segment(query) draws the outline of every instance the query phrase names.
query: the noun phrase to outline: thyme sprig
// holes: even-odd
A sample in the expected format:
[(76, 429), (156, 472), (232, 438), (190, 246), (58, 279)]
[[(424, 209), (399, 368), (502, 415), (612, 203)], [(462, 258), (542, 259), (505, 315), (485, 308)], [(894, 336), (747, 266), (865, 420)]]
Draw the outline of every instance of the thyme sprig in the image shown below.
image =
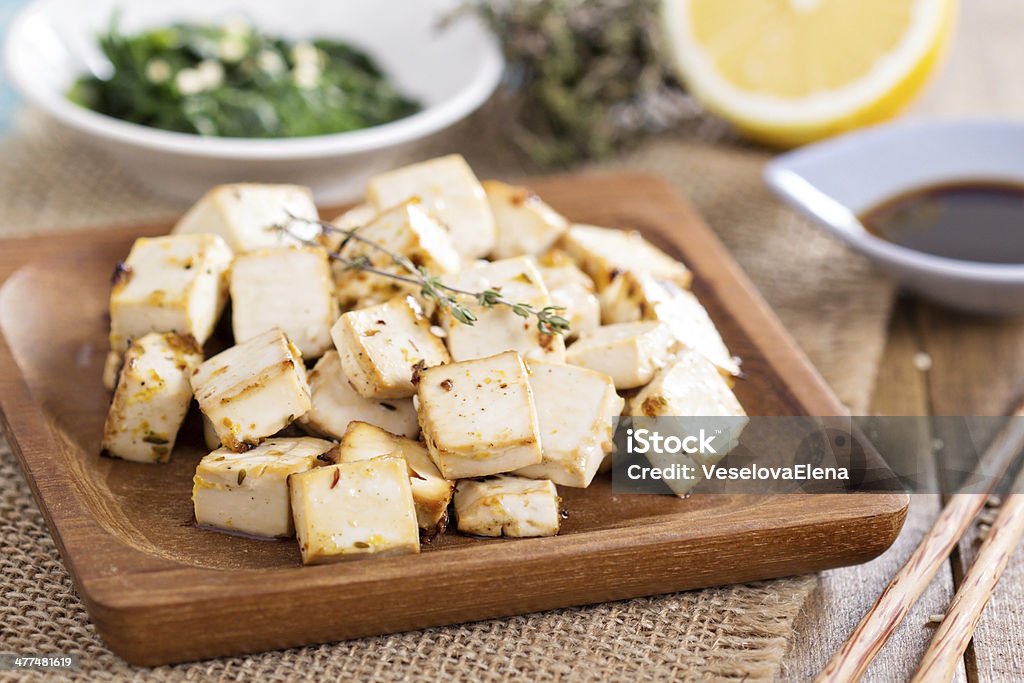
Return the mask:
[[(546, 335), (565, 335), (570, 329), (570, 321), (560, 314), (566, 309), (560, 306), (548, 306), (538, 309), (528, 304), (512, 302), (504, 298), (499, 290), (491, 288), (476, 292), (450, 286), (444, 283), (438, 275), (430, 273), (425, 267), (414, 264), (409, 258), (359, 234), (360, 226), (352, 228), (343, 228), (327, 222), (297, 216), (288, 213), (289, 222), (270, 226), (275, 230), (285, 233), (302, 243), (313, 246), (326, 247), (316, 239), (297, 235), (290, 227), (293, 221), (316, 226), (321, 237), (328, 233), (345, 235), (337, 250), (327, 249), (330, 258), (339, 263), (347, 270), (358, 270), (416, 286), (423, 297), (434, 302), (460, 323), (473, 326), (478, 319), (475, 313), (459, 299), (472, 298), (481, 308), (507, 307), (516, 315), (525, 319), (536, 318), (539, 331)], [(387, 256), (393, 264), (405, 270), (407, 275), (383, 270), (374, 266), (368, 256), (362, 255), (351, 258), (344, 256), (342, 252), (351, 241), (357, 241)]]
[(670, 54), (663, 37), (662, 0), (463, 0), (461, 8), (447, 18), (449, 24), (467, 13), (479, 16), (500, 42), (508, 67), (491, 115), (503, 124), (502, 139), (511, 139), (535, 161), (545, 166), (560, 166), (586, 159), (605, 156), (645, 136), (687, 124), (703, 137), (720, 138), (714, 127), (721, 127), (683, 89), (674, 76)]

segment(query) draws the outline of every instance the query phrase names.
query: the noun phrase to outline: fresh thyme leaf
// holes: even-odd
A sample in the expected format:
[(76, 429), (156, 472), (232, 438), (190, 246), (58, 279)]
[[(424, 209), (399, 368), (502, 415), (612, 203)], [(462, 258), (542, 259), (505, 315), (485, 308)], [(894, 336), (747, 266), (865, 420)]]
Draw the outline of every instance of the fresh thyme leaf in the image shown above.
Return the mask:
[(472, 326), (478, 319), (472, 312), (460, 304), (454, 303), (449, 299), (448, 309), (454, 318), (460, 323)]
[(483, 307), (494, 307), (501, 299), (500, 292), (492, 289), (481, 291), (477, 296), (478, 303)]
[(570, 328), (570, 323), (567, 319), (552, 312), (548, 309), (555, 307), (545, 307), (538, 316), (538, 327), (543, 334), (564, 334), (568, 332)]
[(370, 261), (368, 257), (364, 255), (360, 255), (351, 260), (350, 262), (344, 266), (344, 270), (359, 270), (369, 266), (370, 265)]
[(522, 304), (513, 304), (511, 308), (513, 313), (519, 316), (524, 318), (528, 318), (535, 313), (532, 310), (528, 305)]

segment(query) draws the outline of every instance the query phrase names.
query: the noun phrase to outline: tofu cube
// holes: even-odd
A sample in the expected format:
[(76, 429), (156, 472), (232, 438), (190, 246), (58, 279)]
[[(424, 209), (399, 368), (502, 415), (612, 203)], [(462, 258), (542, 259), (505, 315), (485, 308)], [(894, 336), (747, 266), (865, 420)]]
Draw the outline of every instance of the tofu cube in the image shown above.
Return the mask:
[(319, 227), (290, 219), (289, 215), (302, 219), (317, 220), (319, 216), (310, 190), (302, 186), (241, 183), (217, 186), (212, 189), (180, 219), (172, 231), (176, 235), (203, 233), (220, 235), (236, 255), (263, 248), (296, 245), (300, 242), (285, 232), (273, 229), (274, 225), (287, 225), (294, 234), (309, 239), (319, 234)]
[(218, 530), (269, 538), (291, 537), (294, 533), (288, 485), (289, 475), (309, 470), (322, 464), (322, 457), (337, 446), (333, 442), (307, 437), (269, 439), (256, 448), (242, 453), (220, 448), (206, 455), (197, 466), (192, 493), (196, 522), (200, 525)]
[(284, 332), (305, 358), (318, 358), (331, 347), (330, 329), (339, 316), (338, 305), (334, 295), (334, 284), (328, 257), (325, 249), (312, 247), (290, 248), (259, 249), (242, 255), (235, 260), (230, 279), (230, 291), (232, 303), (232, 324), (235, 342), (242, 343), (276, 328)]
[(454, 482), (444, 479), (431, 459), (427, 450), (420, 442), (397, 436), (374, 425), (362, 422), (352, 422), (342, 439), (337, 452), (338, 462), (350, 462), (370, 459), (384, 455), (400, 454), (409, 466), (411, 487), (419, 528), (429, 535), (443, 531), (447, 521), (447, 510), (453, 494)]
[(627, 272), (617, 277), (601, 295), (601, 308), (605, 322), (614, 323), (644, 320), (653, 320), (665, 323), (682, 346), (701, 353), (715, 364), (723, 374), (735, 376), (740, 374), (739, 361), (730, 352), (706, 310), (694, 294), (671, 281), (659, 280), (648, 274)]
[(506, 352), (491, 357), (439, 366), (424, 370), (417, 385), (420, 423), (430, 456), (446, 479), (456, 479), (508, 472), (542, 462), (539, 426), (527, 369), (518, 353)]
[(202, 352), (192, 337), (169, 333), (150, 333), (132, 342), (125, 354), (123, 368), (118, 379), (112, 403), (105, 422), (102, 449), (110, 456), (132, 461), (150, 463), (169, 461), (179, 429), (193, 397), (189, 379), (202, 360)]
[[(111, 351), (119, 356), (131, 340), (153, 332), (173, 332), (183, 335), (191, 335), (201, 346), (210, 337), (226, 303), (228, 278), (233, 256), (225, 242), (217, 236), (204, 234), (140, 238), (136, 240), (125, 262), (119, 266), (114, 276), (110, 299), (111, 328), (110, 333)], [(119, 361), (114, 357), (110, 362), (117, 367)]]
[(673, 434), (682, 440), (697, 428), (694, 422), (682, 419), (675, 421), (664, 419), (648, 427), (647, 421), (652, 418), (698, 418), (699, 428), (715, 434), (715, 453), (660, 453), (653, 449), (645, 456), (656, 468), (679, 464), (695, 466), (698, 478), (665, 480), (676, 494), (685, 495), (699, 483), (703, 465), (714, 465), (734, 448), (747, 422), (746, 414), (722, 375), (709, 360), (697, 352), (684, 349), (672, 363), (660, 371), (650, 383), (630, 400), (627, 407), (628, 414), (633, 417), (634, 427), (655, 429), (663, 436), (671, 435), (673, 429), (680, 433)]
[[(441, 323), (447, 333), (447, 343), (452, 359), (462, 361), (486, 357), (511, 350), (517, 352), (525, 358), (565, 362), (565, 340), (558, 334), (548, 335), (540, 331), (535, 317), (524, 318), (516, 314), (507, 306), (482, 307), (470, 297), (462, 297), (461, 301), (478, 319), (473, 326), (459, 322), (448, 312), (441, 313)], [(511, 303), (524, 303), (538, 311), (553, 304), (542, 277), (533, 259), (527, 256), (511, 259), (484, 263), (444, 278), (445, 284), (465, 291), (478, 292), (490, 289), (499, 290), (502, 298)]]
[(192, 375), (191, 384), (201, 410), (211, 421), (222, 444), (234, 451), (242, 451), (253, 447), (290, 424), (310, 409), (310, 393), (301, 354), (280, 330), (272, 330), (226, 350), (204, 362)]
[(726, 381), (717, 370), (715, 366), (702, 355), (694, 351), (684, 350), (668, 365), (657, 373), (652, 381), (631, 399), (629, 405), (629, 415), (656, 417), (665, 416), (700, 417), (723, 416), (744, 416), (745, 412)]
[(375, 425), (395, 434), (410, 438), (416, 438), (420, 432), (415, 408), (411, 399), (376, 400), (363, 397), (355, 390), (342, 367), (338, 353), (332, 350), (325, 353), (310, 373), (311, 408), (299, 421), (301, 426), (312, 433), (336, 439), (342, 438), (352, 422), (360, 421)]
[(542, 278), (549, 292), (552, 304), (563, 308), (561, 315), (570, 321), (570, 329), (566, 335), (568, 341), (588, 333), (601, 325), (601, 312), (599, 300), (595, 294), (593, 281), (574, 264), (557, 266), (540, 268)]
[(621, 273), (629, 271), (646, 272), (660, 279), (670, 280), (685, 288), (689, 287), (693, 276), (683, 264), (664, 253), (636, 232), (586, 225), (571, 225), (561, 241), (562, 247), (594, 281), (598, 291), (602, 291)]
[[(340, 214), (329, 222), (334, 225), (345, 230), (361, 229), (372, 221), (378, 214), (377, 208), (369, 204), (363, 202)], [(339, 232), (326, 231), (318, 238), (327, 248), (336, 251), (345, 239), (345, 235)]]
[[(555, 268), (565, 266), (575, 266), (578, 268), (576, 260), (563, 249), (556, 244), (536, 257), (537, 263), (543, 268)], [(587, 276), (590, 285), (593, 289), (593, 281)]]
[[(358, 235), (393, 253), (399, 254), (418, 267), (422, 266), (433, 275), (443, 275), (456, 272), (461, 266), (461, 260), (445, 227), (426, 211), (419, 201), (414, 199), (385, 210), (360, 228)], [(339, 301), (343, 311), (388, 301), (396, 296), (408, 294), (418, 295), (419, 287), (359, 269), (345, 268), (345, 261), (363, 260), (375, 269), (408, 276), (408, 271), (395, 263), (390, 255), (365, 243), (352, 239), (340, 251), (343, 260), (337, 262), (335, 279)]]
[(482, 183), (496, 225), (497, 239), (491, 255), (496, 259), (504, 259), (524, 255), (537, 255), (551, 247), (568, 228), (566, 219), (540, 199), (538, 195), (526, 188), (491, 180)]
[(599, 300), (602, 319), (607, 324), (657, 319), (656, 308), (670, 297), (669, 282), (660, 280), (646, 273), (622, 272), (600, 293)]
[(368, 398), (408, 398), (415, 394), (413, 377), (416, 366), (429, 367), (450, 361), (449, 353), (443, 341), (431, 331), (431, 326), (417, 302), (411, 297), (399, 297), (386, 303), (345, 313), (335, 323), (331, 332), (343, 369), (351, 384), (361, 396)]
[(111, 350), (106, 355), (101, 380), (103, 387), (112, 392), (116, 387), (123, 363), (124, 359), (122, 352)]
[(379, 210), (390, 208), (415, 197), (449, 229), (454, 247), (464, 259), (482, 258), (491, 252), (496, 243), (496, 230), (493, 216), (483, 188), (464, 158), (459, 155), (448, 155), (387, 172), (370, 179), (367, 186), (367, 200)]
[(462, 533), (488, 537), (536, 537), (557, 535), (560, 525), (560, 502), (555, 485), (551, 481), (530, 479), (514, 476), (501, 475), (480, 480), (463, 480), (458, 483), (454, 499), (458, 531)]
[(397, 456), (383, 456), (374, 459), (336, 464), (291, 475), (288, 480), (295, 527), (303, 565), (323, 564), (373, 555), (418, 553), (420, 549), (418, 528), (407, 463)]
[(622, 323), (602, 326), (583, 336), (567, 349), (567, 363), (580, 366), (611, 376), (618, 390), (630, 389), (642, 386), (651, 381), (657, 371), (668, 363), (677, 344), (667, 325), (654, 321)]
[(605, 457), (614, 450), (613, 436), (615, 420), (623, 410), (624, 400), (616, 393), (614, 383), (609, 376), (581, 367), (537, 361), (529, 363), (530, 381), (539, 422), (543, 458), (542, 463), (517, 470), (515, 474), (536, 479), (548, 479), (559, 485), (583, 488), (589, 486)]
[(203, 430), (203, 440), (207, 450), (215, 450), (221, 447), (220, 439), (212, 422), (205, 414), (201, 414)]

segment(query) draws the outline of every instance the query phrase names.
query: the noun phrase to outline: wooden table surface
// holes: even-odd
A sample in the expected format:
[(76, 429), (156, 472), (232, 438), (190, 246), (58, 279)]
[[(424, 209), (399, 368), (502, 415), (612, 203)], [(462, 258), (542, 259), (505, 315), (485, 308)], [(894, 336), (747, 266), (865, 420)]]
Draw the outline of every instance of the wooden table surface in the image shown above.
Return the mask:
[[(1005, 415), (1024, 392), (1024, 318), (1006, 320), (981, 318), (949, 312), (906, 295), (897, 302), (891, 322), (887, 349), (875, 385), (872, 413), (883, 415)], [(1024, 3), (1020, 0), (962, 0), (956, 41), (940, 76), (912, 113), (921, 116), (1003, 116), (1024, 119), (1024, 81), (1019, 70), (1024, 61)], [(808, 680), (824, 666), (931, 525), (942, 503), (941, 495), (916, 494), (906, 526), (896, 544), (881, 557), (866, 565), (823, 573), (819, 589), (797, 624), (797, 632), (785, 664), (784, 675), (789, 680)], [(1024, 548), (1018, 549), (982, 619), (957, 675), (957, 681), (1024, 681)], [(927, 624), (929, 615), (944, 613), (959, 580), (977, 552), (978, 540), (967, 538), (869, 670), (867, 680), (906, 680), (912, 675), (931, 637), (933, 627)], [(921, 430), (941, 430), (941, 426), (922, 421)], [(942, 435), (925, 433), (920, 444)]]

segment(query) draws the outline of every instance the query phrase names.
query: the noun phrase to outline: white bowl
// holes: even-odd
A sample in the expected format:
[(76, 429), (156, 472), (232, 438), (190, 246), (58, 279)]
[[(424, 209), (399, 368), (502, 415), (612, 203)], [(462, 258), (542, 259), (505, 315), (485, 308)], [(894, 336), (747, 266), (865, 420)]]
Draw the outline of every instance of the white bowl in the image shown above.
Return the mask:
[(865, 211), (904, 192), (947, 181), (979, 179), (1024, 184), (1024, 123), (1000, 120), (927, 121), (907, 121), (875, 127), (791, 152), (772, 161), (765, 170), (765, 181), (784, 200), (825, 227), (852, 248), (864, 254), (908, 288), (924, 296), (955, 308), (979, 313), (1006, 314), (1024, 313), (1024, 264), (990, 264), (939, 257), (899, 246), (869, 233), (856, 217)]
[[(442, 31), (437, 22), (456, 4), (451, 0), (176, 0), (167, 2), (111, 0), (35, 0), (16, 17), (7, 35), (5, 61), (11, 82), (29, 102), (112, 155), (140, 181), (162, 193), (193, 201), (214, 184), (236, 181), (289, 182), (310, 186), (322, 202), (338, 201), (359, 195), (368, 176), (395, 164), (415, 142), (464, 118), (490, 96), (501, 78), (504, 64), (497, 42), (481, 23), (467, 16)], [(177, 21), (212, 22), (242, 16), (264, 31), (294, 39), (322, 36), (350, 41), (374, 57), (398, 88), (425, 104), (423, 111), (398, 121), (360, 131), (304, 138), (276, 139), (211, 138), (159, 130), (115, 119), (72, 104), (65, 95), (75, 78), (87, 71), (86, 65), (105, 62), (95, 43), (117, 8), (122, 11), (121, 28), (128, 33)]]

